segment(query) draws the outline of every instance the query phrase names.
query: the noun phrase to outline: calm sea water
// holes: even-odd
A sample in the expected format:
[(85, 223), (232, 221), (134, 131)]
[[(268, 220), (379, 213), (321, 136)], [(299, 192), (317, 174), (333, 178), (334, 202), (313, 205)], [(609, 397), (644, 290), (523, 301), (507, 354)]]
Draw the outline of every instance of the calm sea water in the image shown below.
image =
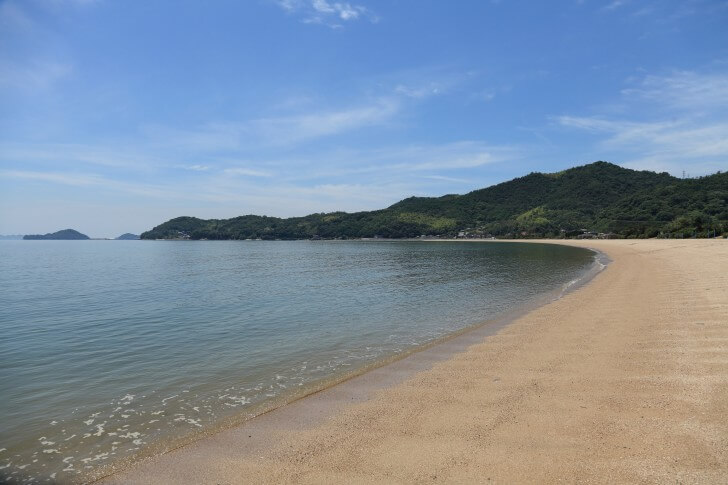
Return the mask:
[(0, 482), (67, 482), (92, 477), (114, 462), (157, 451), (187, 437), (251, 415), (332, 379), (424, 344), (565, 288), (595, 263), (591, 251), (557, 246), (504, 243), (393, 242), (281, 242), (1, 241), (0, 252)]

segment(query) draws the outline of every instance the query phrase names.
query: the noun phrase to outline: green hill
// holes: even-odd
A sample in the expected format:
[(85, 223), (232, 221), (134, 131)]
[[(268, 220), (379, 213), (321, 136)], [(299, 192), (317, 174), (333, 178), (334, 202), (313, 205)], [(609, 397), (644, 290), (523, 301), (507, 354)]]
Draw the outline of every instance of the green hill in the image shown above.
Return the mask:
[(728, 231), (728, 174), (722, 173), (696, 179), (678, 179), (667, 174), (626, 169), (607, 162), (596, 162), (552, 174), (534, 173), (462, 195), (447, 195), (440, 197), (410, 197), (382, 210), (353, 213), (339, 212), (284, 219), (272, 217), (249, 215), (228, 219), (203, 220), (191, 217), (181, 217), (170, 220), (141, 235), (141, 239), (278, 239), (383, 237), (396, 238), (430, 235), (453, 236), (462, 231), (474, 235), (490, 235), (502, 237), (557, 237), (577, 235), (583, 231), (607, 232), (626, 237), (651, 237), (666, 233), (676, 236), (705, 236), (714, 229), (719, 234)]
[(72, 229), (64, 229), (66, 230), (61, 230), (54, 233), (50, 233), (43, 235), (26, 235), (22, 238), (25, 240), (87, 240), (90, 238), (88, 236), (77, 231)]
[(141, 238), (137, 235), (129, 233), (125, 233), (114, 239), (117, 240), (137, 240)]

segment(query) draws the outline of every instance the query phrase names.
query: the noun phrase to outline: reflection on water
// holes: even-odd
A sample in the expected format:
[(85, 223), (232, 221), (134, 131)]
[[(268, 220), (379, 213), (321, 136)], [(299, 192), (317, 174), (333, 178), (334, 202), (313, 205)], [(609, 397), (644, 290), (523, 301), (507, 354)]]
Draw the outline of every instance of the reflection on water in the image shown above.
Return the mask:
[(0, 243), (0, 416), (0, 478), (13, 482), (68, 481), (91, 475), (101, 466), (126, 457), (159, 449), (171, 440), (218, 425), (223, 420), (246, 415), (275, 399), (293, 395), (337, 374), (346, 373), (495, 316), (574, 280), (594, 261), (591, 251), (550, 245), (524, 245), (512, 243), (380, 242), (280, 242), (4, 241)]

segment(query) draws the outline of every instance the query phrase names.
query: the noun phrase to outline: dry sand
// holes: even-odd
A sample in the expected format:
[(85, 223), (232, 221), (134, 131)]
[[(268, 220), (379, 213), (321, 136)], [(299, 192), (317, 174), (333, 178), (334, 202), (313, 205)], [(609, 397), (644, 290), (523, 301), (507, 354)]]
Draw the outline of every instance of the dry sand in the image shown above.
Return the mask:
[(493, 335), (454, 345), (447, 359), (438, 358), (437, 348), (422, 353), (425, 357), (383, 368), (167, 454), (146, 461), (129, 470), (105, 479), (106, 484), (202, 483), (221, 484), (287, 482), (320, 483), (504, 482), (591, 482), (728, 483), (728, 240), (571, 241), (567, 244), (599, 248), (614, 261), (592, 281), (561, 299), (525, 314)]

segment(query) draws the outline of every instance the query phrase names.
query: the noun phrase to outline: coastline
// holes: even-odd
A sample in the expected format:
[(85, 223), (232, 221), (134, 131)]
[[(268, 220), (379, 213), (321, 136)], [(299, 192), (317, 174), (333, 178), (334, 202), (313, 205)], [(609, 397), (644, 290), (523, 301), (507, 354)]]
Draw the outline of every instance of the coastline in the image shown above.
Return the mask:
[[(149, 483), (269, 481), (331, 482), (336, 481), (476, 481), (492, 478), (504, 481), (550, 481), (559, 478), (582, 480), (658, 481), (674, 477), (675, 465), (662, 459), (642, 460), (641, 467), (625, 466), (630, 446), (619, 448), (609, 440), (617, 430), (635, 440), (621, 416), (626, 413), (640, 425), (627, 398), (612, 386), (593, 386), (600, 381), (599, 370), (615, 366), (613, 360), (596, 365), (600, 357), (624, 354), (618, 343), (629, 345), (624, 332), (660, 328), (651, 310), (661, 315), (668, 306), (681, 315), (696, 304), (691, 268), (666, 268), (657, 252), (718, 253), (728, 262), (727, 245), (719, 241), (587, 241), (538, 241), (601, 249), (615, 262), (589, 284), (572, 289), (564, 297), (516, 317), (510, 325), (485, 325), (265, 414), (235, 428), (228, 429), (104, 479), (101, 483)], [(720, 266), (680, 254), (672, 266), (693, 261), (697, 276), (710, 281), (717, 296), (707, 316), (718, 339), (711, 342), (719, 359), (708, 364), (726, 371), (726, 329), (715, 322), (728, 315), (724, 294), (727, 285)], [(700, 442), (712, 458), (712, 466), (694, 466), (680, 476), (689, 481), (717, 481), (726, 475), (726, 426), (708, 426), (714, 444)], [(611, 378), (631, 393), (644, 394), (633, 381), (639, 378), (616, 365)], [(701, 390), (719, 388), (718, 410), (726, 408), (726, 379), (700, 379)], [(672, 411), (686, 401), (661, 394), (662, 409)], [(638, 361), (661, 356), (660, 352), (643, 354), (638, 348), (632, 356)], [(675, 289), (682, 290), (682, 298), (657, 299)], [(667, 285), (676, 278), (687, 281), (684, 287)], [(619, 464), (608, 459), (615, 449), (620, 455)], [(685, 352), (667, 353), (671, 357), (685, 358)], [(631, 283), (635, 290), (625, 292), (624, 283)], [(691, 430), (705, 433), (705, 425)], [(668, 278), (653, 278), (661, 271)], [(676, 430), (668, 426), (662, 434)]]

